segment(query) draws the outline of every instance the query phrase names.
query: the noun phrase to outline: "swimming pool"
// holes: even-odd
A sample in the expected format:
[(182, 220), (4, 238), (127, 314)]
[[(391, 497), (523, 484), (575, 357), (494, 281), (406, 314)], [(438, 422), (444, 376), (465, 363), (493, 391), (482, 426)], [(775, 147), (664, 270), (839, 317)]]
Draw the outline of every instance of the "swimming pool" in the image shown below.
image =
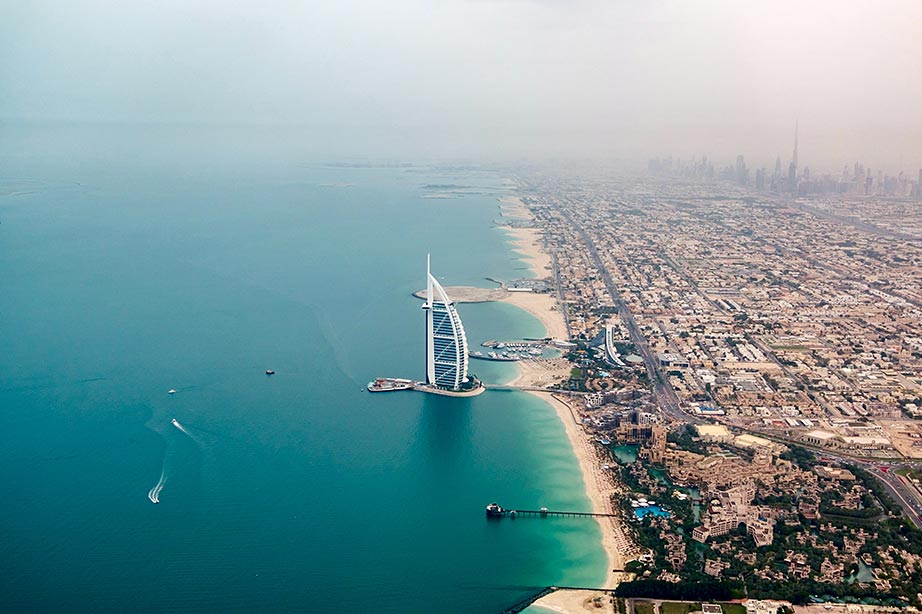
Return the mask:
[(634, 509), (635, 517), (639, 519), (645, 516), (650, 515), (661, 517), (666, 517), (670, 516), (670, 513), (657, 505), (650, 505), (646, 506), (640, 507)]

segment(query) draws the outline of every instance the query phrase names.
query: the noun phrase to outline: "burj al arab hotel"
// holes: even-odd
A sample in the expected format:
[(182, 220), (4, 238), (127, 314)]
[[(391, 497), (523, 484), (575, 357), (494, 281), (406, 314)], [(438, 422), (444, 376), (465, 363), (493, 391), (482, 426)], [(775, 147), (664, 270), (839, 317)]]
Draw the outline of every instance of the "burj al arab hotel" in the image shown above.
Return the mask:
[(433, 392), (455, 393), (465, 396), (482, 392), (482, 385), (477, 379), (468, 376), (468, 346), (463, 325), (454, 303), (450, 299), (442, 286), (431, 273), (429, 258), (427, 254), (427, 287), (426, 300), (423, 307), (426, 313), (426, 387)]

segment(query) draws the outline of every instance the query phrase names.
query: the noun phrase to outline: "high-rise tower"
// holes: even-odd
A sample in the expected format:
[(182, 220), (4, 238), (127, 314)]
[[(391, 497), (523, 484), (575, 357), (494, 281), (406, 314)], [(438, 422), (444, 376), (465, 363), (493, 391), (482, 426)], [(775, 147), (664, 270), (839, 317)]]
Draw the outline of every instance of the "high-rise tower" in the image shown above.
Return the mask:
[(792, 160), (789, 166), (787, 188), (793, 194), (797, 194), (797, 177), (798, 155), (798, 137), (799, 121), (795, 123), (794, 146)]
[(458, 391), (468, 382), (468, 347), (464, 329), (454, 304), (430, 271), (429, 257), (427, 254), (427, 288), (426, 301), (422, 308), (426, 311), (426, 383), (437, 388)]

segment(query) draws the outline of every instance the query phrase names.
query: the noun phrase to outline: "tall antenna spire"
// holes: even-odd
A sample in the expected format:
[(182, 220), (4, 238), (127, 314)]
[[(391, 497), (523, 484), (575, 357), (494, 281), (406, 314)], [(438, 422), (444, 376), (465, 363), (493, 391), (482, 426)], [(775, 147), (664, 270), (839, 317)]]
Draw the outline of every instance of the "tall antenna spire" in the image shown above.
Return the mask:
[(799, 124), (799, 120), (795, 120), (795, 132), (793, 156), (793, 162), (795, 166), (798, 164), (798, 138)]

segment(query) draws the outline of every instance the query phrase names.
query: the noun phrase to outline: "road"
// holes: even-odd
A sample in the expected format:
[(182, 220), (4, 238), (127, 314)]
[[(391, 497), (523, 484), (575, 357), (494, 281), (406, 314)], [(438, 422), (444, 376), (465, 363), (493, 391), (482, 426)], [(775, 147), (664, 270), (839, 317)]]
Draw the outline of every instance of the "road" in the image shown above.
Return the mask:
[(908, 465), (882, 466), (887, 470), (882, 470), (880, 464), (864, 463), (867, 470), (874, 475), (903, 510), (905, 516), (914, 527), (922, 529), (922, 497), (917, 489), (907, 483), (898, 475), (893, 472)]
[(865, 222), (854, 217), (839, 215), (829, 211), (819, 209), (797, 201), (789, 201), (790, 206), (808, 214), (844, 225), (875, 236), (912, 242), (916, 242), (922, 240), (922, 238), (893, 231)]
[(595, 244), (589, 235), (580, 225), (576, 224), (565, 210), (561, 210), (562, 215), (581, 237), (587, 248), (594, 265), (598, 269), (606, 288), (614, 303), (621, 319), (628, 331), (631, 340), (643, 359), (656, 403), (664, 413), (674, 419), (694, 423), (701, 423), (701, 419), (687, 414), (680, 409), (678, 397), (668, 381), (651, 349), (628, 307), (621, 298), (609, 272), (602, 262)]
[(560, 273), (557, 253), (556, 249), (551, 251), (553, 270), (558, 307), (563, 317), (567, 334), (567, 342), (572, 338), (568, 307), (564, 298), (560, 278)]
[[(594, 242), (586, 231), (572, 219), (565, 210), (561, 210), (561, 214), (580, 236), (585, 244), (595, 267), (599, 272), (632, 341), (643, 359), (652, 386), (654, 398), (663, 413), (677, 420), (698, 424), (705, 422), (701, 418), (688, 414), (681, 410), (678, 398), (662, 371), (658, 362), (629, 309), (622, 299), (607, 269), (602, 262)], [(922, 529), (922, 495), (918, 490), (894, 473), (894, 470), (906, 465), (885, 466), (882, 462), (832, 454), (820, 450), (821, 455), (840, 461), (859, 464), (869, 471), (884, 487), (887, 492), (902, 508), (904, 515), (913, 526)], [(769, 348), (757, 342), (757, 347), (780, 364), (784, 372), (790, 376), (784, 364), (779, 361)], [(558, 292), (560, 287), (558, 275)], [(559, 274), (555, 266), (555, 274)]]
[[(823, 461), (834, 461), (843, 465), (851, 464), (860, 466), (867, 471), (882, 484), (887, 492), (902, 508), (903, 514), (912, 525), (922, 529), (922, 493), (894, 472), (906, 468), (912, 468), (917, 471), (922, 471), (922, 463), (864, 458), (834, 452), (827, 449), (809, 445), (804, 442), (757, 430), (744, 428), (743, 431), (787, 445), (798, 446), (808, 449), (815, 454), (817, 458)], [(882, 466), (887, 471), (882, 471)]]

